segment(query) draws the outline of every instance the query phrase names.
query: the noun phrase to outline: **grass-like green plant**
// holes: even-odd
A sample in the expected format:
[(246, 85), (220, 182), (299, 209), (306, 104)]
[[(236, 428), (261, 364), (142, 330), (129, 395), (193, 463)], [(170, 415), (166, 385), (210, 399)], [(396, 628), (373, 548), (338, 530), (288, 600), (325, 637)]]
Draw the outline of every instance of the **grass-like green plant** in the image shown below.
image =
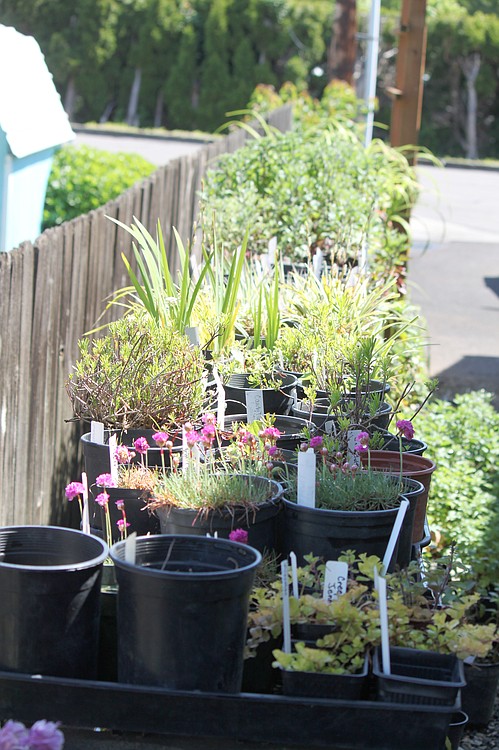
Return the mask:
[(179, 425), (197, 418), (202, 406), (204, 395), (202, 380), (203, 358), (199, 349), (191, 345), (187, 337), (172, 327), (168, 328), (158, 325), (149, 315), (143, 314), (127, 315), (120, 320), (109, 324), (106, 335), (93, 340), (85, 336), (79, 342), (80, 355), (66, 385), (76, 419), (103, 422), (107, 428), (126, 429)]

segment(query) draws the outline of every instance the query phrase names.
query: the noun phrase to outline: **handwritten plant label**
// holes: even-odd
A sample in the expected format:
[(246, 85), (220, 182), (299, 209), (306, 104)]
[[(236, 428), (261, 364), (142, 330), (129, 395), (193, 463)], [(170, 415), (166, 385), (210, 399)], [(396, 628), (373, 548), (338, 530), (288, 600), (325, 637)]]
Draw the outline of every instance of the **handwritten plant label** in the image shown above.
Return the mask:
[(103, 445), (104, 443), (104, 423), (96, 421), (91, 421), (91, 442), (96, 444)]
[(117, 485), (118, 482), (118, 461), (116, 456), (117, 440), (116, 434), (109, 437), (109, 449), (110, 469), (110, 473), (113, 480)]
[(312, 447), (305, 451), (300, 451), (298, 455), (297, 480), (297, 504), (311, 508), (315, 508), (316, 469), (316, 454)]
[(348, 577), (348, 563), (341, 561), (326, 561), (323, 594), (323, 600), (330, 603), (346, 592)]
[(289, 594), (288, 571), (288, 563), (285, 559), (281, 564), (282, 593), (283, 625), (283, 651), (286, 653), (291, 653), (291, 632), (290, 617)]
[(362, 431), (360, 430), (348, 430), (347, 437), (347, 459), (351, 464), (352, 462), (359, 467), (361, 463), (359, 453), (353, 449), (356, 443), (357, 437)]
[(247, 418), (248, 424), (263, 418), (264, 414), (263, 391), (259, 389), (250, 389), (245, 391), (246, 403)]

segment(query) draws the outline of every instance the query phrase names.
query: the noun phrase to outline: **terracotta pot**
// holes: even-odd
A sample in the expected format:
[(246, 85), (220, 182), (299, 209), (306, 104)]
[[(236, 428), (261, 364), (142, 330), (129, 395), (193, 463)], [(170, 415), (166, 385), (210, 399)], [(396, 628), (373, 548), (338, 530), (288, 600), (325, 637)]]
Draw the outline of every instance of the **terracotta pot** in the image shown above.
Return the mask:
[[(417, 544), (424, 536), (424, 526), (429, 492), (432, 475), (436, 468), (435, 462), (426, 457), (408, 453), (402, 453), (402, 476), (420, 481), (424, 487), (424, 491), (419, 495), (415, 512), (412, 542)], [(395, 474), (400, 473), (400, 453), (393, 451), (370, 451), (370, 465), (373, 470), (383, 470)], [(362, 454), (362, 463), (367, 467), (369, 459), (368, 454)]]

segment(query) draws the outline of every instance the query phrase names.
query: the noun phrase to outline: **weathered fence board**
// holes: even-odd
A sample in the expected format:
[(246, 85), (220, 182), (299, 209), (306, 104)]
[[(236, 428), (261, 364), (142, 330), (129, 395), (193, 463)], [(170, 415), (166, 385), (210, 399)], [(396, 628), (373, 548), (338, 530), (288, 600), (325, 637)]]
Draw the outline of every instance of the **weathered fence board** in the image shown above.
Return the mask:
[[(172, 227), (176, 227), (185, 243), (191, 240), (198, 213), (198, 199), (204, 175), (220, 155), (241, 147), (249, 135), (239, 128), (220, 140), (203, 147), (195, 154), (174, 160), (103, 207), (43, 233), (33, 244), (27, 242), (8, 253), (0, 253), (0, 525), (76, 522), (75, 508), (69, 507), (64, 498), (64, 485), (76, 478), (81, 463), (78, 442), (82, 427), (71, 421), (72, 409), (64, 386), (78, 356), (78, 339), (95, 326), (113, 292), (128, 284), (128, 276), (121, 256), (122, 252), (133, 263), (132, 237), (106, 217), (111, 216), (130, 226), (136, 216), (155, 237), (159, 218), (173, 269), (178, 267), (178, 253)], [(291, 127), (291, 107), (285, 107), (269, 116), (270, 122), (284, 131)], [(101, 325), (122, 314), (122, 309), (114, 306), (100, 320)]]

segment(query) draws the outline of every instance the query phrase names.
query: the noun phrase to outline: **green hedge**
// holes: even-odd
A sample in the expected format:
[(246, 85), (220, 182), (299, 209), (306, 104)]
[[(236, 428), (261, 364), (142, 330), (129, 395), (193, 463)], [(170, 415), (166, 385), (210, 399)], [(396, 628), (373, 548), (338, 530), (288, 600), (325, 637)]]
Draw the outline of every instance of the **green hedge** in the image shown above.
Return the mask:
[(120, 195), (133, 185), (153, 172), (157, 168), (139, 155), (123, 153), (112, 153), (83, 146), (65, 146), (55, 154), (46, 194), (43, 218), (43, 229), (55, 226), (99, 207)]

